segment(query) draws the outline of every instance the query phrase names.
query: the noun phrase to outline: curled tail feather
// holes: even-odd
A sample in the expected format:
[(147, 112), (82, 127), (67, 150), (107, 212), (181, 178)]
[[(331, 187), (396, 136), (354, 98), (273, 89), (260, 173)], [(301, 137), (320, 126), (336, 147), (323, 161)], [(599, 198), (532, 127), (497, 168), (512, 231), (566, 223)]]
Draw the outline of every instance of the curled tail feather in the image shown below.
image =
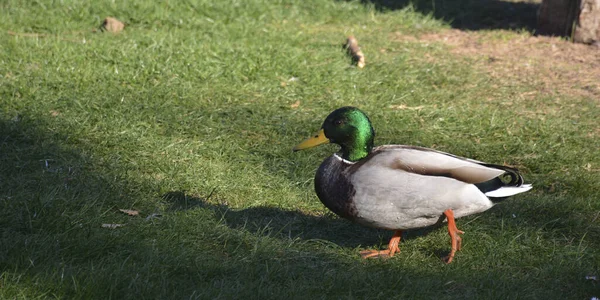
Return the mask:
[(524, 179), (516, 168), (498, 165), (488, 164), (481, 164), (484, 166), (491, 168), (499, 169), (505, 171), (505, 173), (497, 177), (485, 182), (475, 184), (487, 197), (496, 202), (504, 199), (510, 196), (528, 191), (533, 187), (529, 184), (524, 184)]

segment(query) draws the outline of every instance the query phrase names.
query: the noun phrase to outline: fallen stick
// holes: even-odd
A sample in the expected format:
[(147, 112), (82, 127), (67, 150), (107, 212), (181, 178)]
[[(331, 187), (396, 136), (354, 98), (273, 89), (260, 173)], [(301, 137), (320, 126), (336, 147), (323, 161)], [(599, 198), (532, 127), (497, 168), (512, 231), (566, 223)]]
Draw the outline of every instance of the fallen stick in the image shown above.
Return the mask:
[(345, 47), (350, 55), (351, 55), (353, 60), (357, 65), (358, 68), (364, 68), (365, 64), (365, 58), (363, 53), (358, 45), (358, 42), (354, 36), (349, 36), (347, 39)]
[[(58, 37), (57, 35), (48, 34), (44, 33), (21, 33), (8, 30), (7, 33), (8, 35), (17, 37), (38, 38), (44, 38), (53, 36), (57, 36)], [(82, 41), (77, 39), (62, 38), (61, 36), (60, 40), (72, 42), (76, 42), (78, 43)], [(82, 33), (85, 31), (75, 31), (68, 34), (77, 34)], [(85, 37), (84, 36), (83, 43), (86, 43)], [(95, 29), (93, 29), (92, 32), (95, 32)]]
[(47, 36), (47, 34), (41, 33), (19, 33), (8, 30), (7, 33), (12, 36), (32, 37), (43, 37)]

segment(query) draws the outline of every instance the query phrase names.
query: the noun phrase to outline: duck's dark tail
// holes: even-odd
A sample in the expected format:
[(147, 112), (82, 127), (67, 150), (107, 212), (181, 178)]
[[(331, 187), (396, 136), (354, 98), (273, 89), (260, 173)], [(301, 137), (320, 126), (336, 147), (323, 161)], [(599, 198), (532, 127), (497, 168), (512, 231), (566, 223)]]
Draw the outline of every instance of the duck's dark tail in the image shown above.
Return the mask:
[(503, 200), (507, 197), (527, 191), (531, 189), (532, 185), (528, 184), (524, 184), (524, 181), (518, 170), (514, 168), (499, 165), (487, 164), (481, 164), (487, 167), (503, 170), (505, 173), (491, 180), (475, 184), (484, 194), (494, 202), (498, 202)]

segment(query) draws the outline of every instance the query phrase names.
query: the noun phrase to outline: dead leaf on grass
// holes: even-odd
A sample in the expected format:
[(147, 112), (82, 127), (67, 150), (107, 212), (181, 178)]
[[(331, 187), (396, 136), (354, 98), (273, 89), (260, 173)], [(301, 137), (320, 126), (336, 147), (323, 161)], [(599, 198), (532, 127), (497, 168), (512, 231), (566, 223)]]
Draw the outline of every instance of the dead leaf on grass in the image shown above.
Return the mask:
[(139, 215), (139, 211), (135, 210), (124, 209), (120, 209), (118, 210), (130, 216), (135, 216)]
[(298, 108), (300, 106), (300, 102), (298, 99), (297, 101), (289, 106), (292, 108)]
[(60, 112), (53, 110), (51, 110), (50, 113), (52, 117), (57, 117), (60, 113)]
[(114, 229), (125, 226), (125, 224), (102, 224), (102, 228)]
[(353, 36), (349, 36), (346, 41), (345, 47), (347, 50), (348, 54), (352, 57), (358, 68), (364, 68), (365, 66), (365, 57), (363, 53), (358, 45), (358, 43), (357, 39)]
[(125, 24), (117, 19), (112, 17), (106, 17), (100, 27), (105, 30), (110, 32), (117, 33), (123, 31)]

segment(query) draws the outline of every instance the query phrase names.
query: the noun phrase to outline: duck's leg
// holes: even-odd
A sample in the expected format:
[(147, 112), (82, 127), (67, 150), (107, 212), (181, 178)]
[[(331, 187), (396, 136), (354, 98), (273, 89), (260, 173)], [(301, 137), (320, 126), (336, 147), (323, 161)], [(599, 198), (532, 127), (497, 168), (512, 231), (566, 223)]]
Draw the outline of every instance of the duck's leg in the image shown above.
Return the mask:
[(399, 247), (399, 243), (401, 239), (402, 231), (397, 229), (392, 237), (389, 242), (387, 250), (370, 250), (360, 251), (361, 255), (364, 259), (368, 258), (381, 257), (385, 258), (392, 257), (395, 253), (400, 252)]
[(458, 235), (465, 233), (462, 231), (457, 229), (455, 222), (453, 211), (450, 208), (443, 212), (447, 219), (448, 225), (448, 232), (451, 238), (451, 244), (452, 246), (450, 254), (445, 258), (446, 263), (451, 263), (457, 250), (460, 250), (461, 246), (461, 237)]

